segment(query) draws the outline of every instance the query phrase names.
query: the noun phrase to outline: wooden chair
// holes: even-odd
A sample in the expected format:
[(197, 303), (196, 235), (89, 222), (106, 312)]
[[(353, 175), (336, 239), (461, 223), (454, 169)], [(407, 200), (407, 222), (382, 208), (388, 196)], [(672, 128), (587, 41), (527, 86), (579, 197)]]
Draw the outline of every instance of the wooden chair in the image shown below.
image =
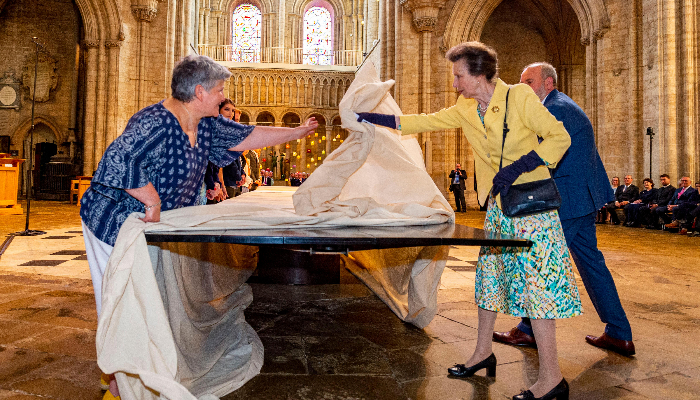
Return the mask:
[(78, 198), (79, 190), (79, 184), (80, 180), (71, 180), (70, 195), (70, 204), (73, 204), (74, 200), (77, 203), (80, 199)]

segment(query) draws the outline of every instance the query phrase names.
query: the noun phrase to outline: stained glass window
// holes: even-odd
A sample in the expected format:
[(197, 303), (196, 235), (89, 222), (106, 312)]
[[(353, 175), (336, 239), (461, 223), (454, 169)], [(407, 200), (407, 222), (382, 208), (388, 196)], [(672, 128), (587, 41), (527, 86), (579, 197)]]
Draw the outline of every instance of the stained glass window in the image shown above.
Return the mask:
[(231, 60), (239, 62), (260, 62), (261, 24), (261, 12), (258, 7), (250, 4), (241, 4), (234, 9), (232, 20), (232, 42), (233, 46)]
[(330, 11), (323, 7), (310, 7), (304, 16), (304, 33), (303, 56), (303, 63), (313, 65), (333, 65), (332, 20)]

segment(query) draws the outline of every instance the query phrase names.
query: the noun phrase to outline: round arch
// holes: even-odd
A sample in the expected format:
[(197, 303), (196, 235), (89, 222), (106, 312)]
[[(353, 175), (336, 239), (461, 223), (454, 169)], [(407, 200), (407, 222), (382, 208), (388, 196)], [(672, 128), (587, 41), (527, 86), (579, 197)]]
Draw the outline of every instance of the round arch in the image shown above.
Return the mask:
[[(478, 0), (476, 1), (463, 1), (453, 9), (447, 22), (443, 39), (443, 48), (448, 48), (465, 41), (478, 40), (486, 22), (496, 7), (500, 4), (502, 0)], [(596, 38), (601, 37), (610, 27), (610, 19), (604, 4), (603, 0), (567, 0), (572, 7), (579, 20), (581, 31), (582, 43), (587, 44), (591, 42)]]

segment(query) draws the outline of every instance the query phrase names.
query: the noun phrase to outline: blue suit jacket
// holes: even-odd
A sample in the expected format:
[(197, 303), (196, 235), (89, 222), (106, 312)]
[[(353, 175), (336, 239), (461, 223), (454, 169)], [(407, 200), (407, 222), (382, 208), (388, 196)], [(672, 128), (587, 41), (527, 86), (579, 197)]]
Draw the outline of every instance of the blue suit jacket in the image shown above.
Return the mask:
[(571, 138), (571, 145), (552, 173), (562, 198), (562, 205), (559, 211), (560, 219), (565, 220), (584, 216), (592, 213), (614, 199), (614, 193), (608, 181), (608, 177), (596, 147), (595, 142), (593, 128), (585, 112), (569, 97), (555, 89), (545, 99), (544, 105), (557, 119), (563, 123)]
[(688, 187), (684, 193), (679, 197), (682, 187), (680, 187), (674, 192), (673, 196), (668, 204), (671, 205), (679, 205), (685, 202), (691, 202), (700, 201), (696, 198), (698, 197), (698, 193), (696, 189), (692, 187)]

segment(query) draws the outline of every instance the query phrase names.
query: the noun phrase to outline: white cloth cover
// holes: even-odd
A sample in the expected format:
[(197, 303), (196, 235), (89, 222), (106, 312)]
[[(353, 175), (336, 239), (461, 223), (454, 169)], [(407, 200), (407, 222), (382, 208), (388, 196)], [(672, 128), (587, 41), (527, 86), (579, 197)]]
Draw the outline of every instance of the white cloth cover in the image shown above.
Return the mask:
[[(350, 131), (349, 137), (295, 193), (293, 188), (264, 188), (215, 205), (192, 207), (163, 212), (159, 223), (145, 224), (134, 213), (122, 226), (104, 276), (102, 291), (102, 313), (99, 319), (96, 342), (99, 367), (106, 373), (116, 373), (122, 399), (214, 399), (238, 388), (258, 373), (262, 365), (263, 348), (257, 335), (244, 319), (243, 310), (253, 301), (250, 287), (245, 283), (257, 263), (257, 247), (218, 244), (164, 243), (147, 245), (144, 233), (148, 231), (212, 231), (265, 228), (294, 229), (353, 226), (397, 226), (451, 223), (454, 219), (453, 211), (425, 171), (418, 142), (412, 137), (401, 137), (394, 131), (355, 122), (354, 111), (372, 111), (399, 114), (400, 110), (387, 92), (392, 84), (379, 82), (374, 66), (368, 63), (359, 72), (340, 104), (343, 126)], [(354, 252), (344, 259), (345, 265), (374, 291), (403, 320), (424, 328), (435, 315), (437, 290), (449, 249), (440, 247)]]

